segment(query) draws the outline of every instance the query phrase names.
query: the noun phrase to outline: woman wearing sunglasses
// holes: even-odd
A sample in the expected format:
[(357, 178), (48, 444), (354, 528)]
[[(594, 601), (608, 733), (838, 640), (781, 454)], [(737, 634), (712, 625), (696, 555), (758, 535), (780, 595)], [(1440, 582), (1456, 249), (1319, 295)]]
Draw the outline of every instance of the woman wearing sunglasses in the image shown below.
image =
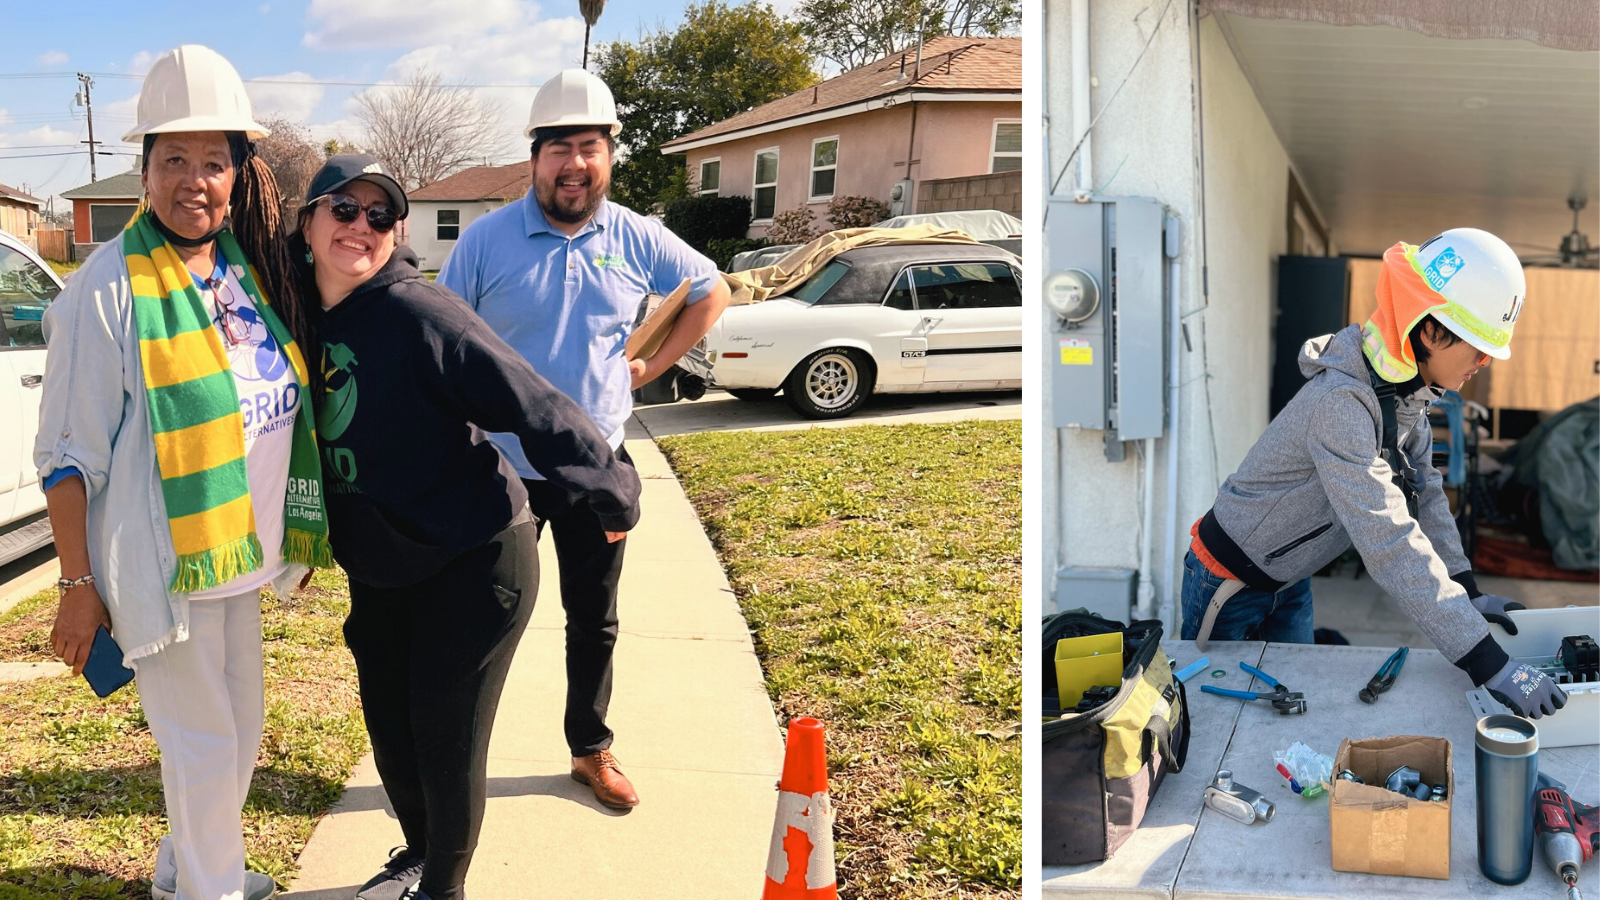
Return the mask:
[(536, 532), (521, 481), (484, 432), (515, 433), (531, 462), (555, 484), (590, 497), (615, 541), (637, 522), (638, 478), (630, 466), (618, 464), (602, 434), (575, 404), (540, 377), (454, 294), (422, 277), (410, 248), (396, 247), (394, 227), (408, 212), (407, 196), (372, 156), (334, 155), (312, 180), (290, 248), (321, 301), (320, 331), (323, 389), (317, 409), (334, 555), (349, 575), (352, 608), (343, 630), (357, 664), (364, 716), (372, 739), (375, 762), (407, 842), (356, 895), (363, 900), (460, 900), (484, 809), (487, 747), (501, 689), (537, 592)]
[(260, 588), (271, 582), (282, 597), (310, 567), (331, 565), (311, 415), (302, 415), (309, 373), (300, 350), (308, 337), (297, 274), (284, 247), (278, 188), (250, 143), (269, 134), (254, 118), (241, 80), (227, 60), (205, 46), (187, 45), (163, 55), (148, 70), (137, 103), (137, 124), (123, 140), (141, 140), (144, 200), (127, 228), (95, 251), (44, 315), (48, 350), (36, 453), (64, 578), (52, 640), (57, 655), (80, 672), (104, 626), (136, 673), (140, 701), (158, 748), (170, 835), (160, 841), (151, 888), (156, 900), (263, 900), (277, 890), (268, 876), (246, 871), (241, 815), (261, 741), (264, 713)]

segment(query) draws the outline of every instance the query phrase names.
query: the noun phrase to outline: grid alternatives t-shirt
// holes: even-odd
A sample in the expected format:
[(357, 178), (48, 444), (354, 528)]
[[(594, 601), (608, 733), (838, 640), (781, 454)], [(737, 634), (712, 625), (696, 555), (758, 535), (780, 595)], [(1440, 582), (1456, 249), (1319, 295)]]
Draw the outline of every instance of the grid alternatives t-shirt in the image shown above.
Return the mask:
[(247, 474), (257, 533), (263, 552), (263, 566), (216, 587), (189, 595), (191, 600), (215, 599), (246, 593), (266, 584), (283, 572), (284, 508), (295, 418), (302, 405), (300, 384), (282, 348), (266, 327), (234, 270), (227, 268), (213, 276), (212, 283), (223, 280), (214, 291), (206, 284), (199, 285), (232, 366), (243, 423)]

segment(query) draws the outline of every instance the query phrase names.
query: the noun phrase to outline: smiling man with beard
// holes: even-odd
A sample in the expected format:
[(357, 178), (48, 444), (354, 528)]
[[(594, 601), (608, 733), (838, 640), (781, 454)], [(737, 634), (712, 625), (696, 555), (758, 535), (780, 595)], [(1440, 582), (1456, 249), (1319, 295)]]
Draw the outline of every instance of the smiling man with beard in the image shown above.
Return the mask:
[[(464, 231), (437, 280), (464, 298), (495, 332), (530, 362), (534, 369), (588, 413), (623, 461), (623, 428), (632, 411), (631, 391), (663, 374), (710, 329), (730, 298), (714, 264), (656, 221), (606, 199), (616, 135), (621, 129), (611, 92), (603, 82), (581, 69), (568, 69), (542, 86), (533, 102), (529, 127), (533, 186), (525, 199), (480, 217)], [(592, 787), (599, 802), (621, 810), (637, 805), (638, 797), (609, 750), (614, 736), (605, 721), (612, 686), (612, 658), (618, 630), (617, 591), (626, 541), (608, 542), (599, 518), (586, 499), (554, 487), (530, 466), (514, 438), (497, 434), (491, 437), (523, 478), (541, 531), (547, 523), (555, 537), (566, 628), (567, 697), (564, 730), (572, 755), (572, 778)], [(647, 293), (669, 294), (685, 277), (692, 282), (688, 303), (654, 357), (628, 362), (624, 349), (641, 301)]]

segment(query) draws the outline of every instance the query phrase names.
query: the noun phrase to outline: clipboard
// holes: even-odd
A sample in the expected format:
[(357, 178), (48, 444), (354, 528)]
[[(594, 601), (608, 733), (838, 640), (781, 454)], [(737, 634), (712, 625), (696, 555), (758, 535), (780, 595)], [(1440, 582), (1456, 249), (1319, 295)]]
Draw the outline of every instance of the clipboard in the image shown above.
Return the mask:
[(647, 311), (643, 319), (629, 336), (625, 345), (626, 360), (649, 359), (659, 350), (685, 306), (691, 286), (691, 279), (685, 278), (672, 292)]

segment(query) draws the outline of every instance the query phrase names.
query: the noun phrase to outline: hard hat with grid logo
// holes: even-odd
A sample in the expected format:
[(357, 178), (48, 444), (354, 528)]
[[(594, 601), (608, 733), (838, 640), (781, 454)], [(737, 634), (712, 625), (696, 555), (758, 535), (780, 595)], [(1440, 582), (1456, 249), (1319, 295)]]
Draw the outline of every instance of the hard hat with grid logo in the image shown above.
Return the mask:
[(1431, 310), (1432, 317), (1474, 347), (1496, 359), (1509, 359), (1513, 329), (1526, 297), (1526, 281), (1520, 261), (1510, 247), (1495, 235), (1471, 227), (1447, 230), (1408, 253), (1412, 267), (1430, 289), (1443, 299), (1444, 305)]
[(566, 69), (542, 85), (534, 99), (525, 136), (532, 139), (536, 129), (585, 125), (609, 128), (612, 136), (617, 135), (621, 130), (612, 93), (603, 81), (583, 69)]
[(238, 73), (224, 57), (204, 45), (189, 44), (178, 47), (156, 60), (144, 78), (137, 106), (137, 125), (123, 137), (123, 141), (134, 141), (148, 134), (180, 132), (243, 132), (250, 141), (266, 137), (271, 131), (254, 120), (250, 102)]

